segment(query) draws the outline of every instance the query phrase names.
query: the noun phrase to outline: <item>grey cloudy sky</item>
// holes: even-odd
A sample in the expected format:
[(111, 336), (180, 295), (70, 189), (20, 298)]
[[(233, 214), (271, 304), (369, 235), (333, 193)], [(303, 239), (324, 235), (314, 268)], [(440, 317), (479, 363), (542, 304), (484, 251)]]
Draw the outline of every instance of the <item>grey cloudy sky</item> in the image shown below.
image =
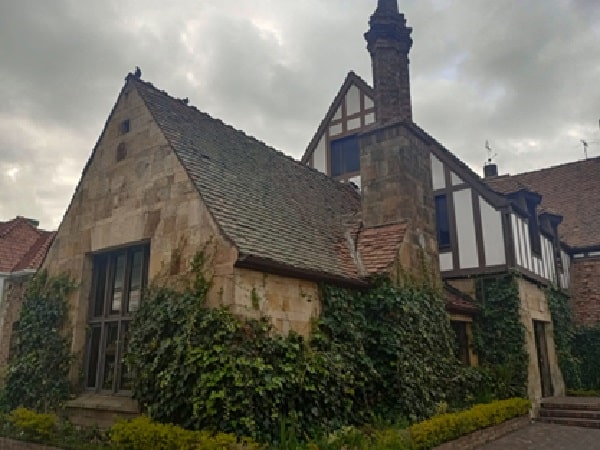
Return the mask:
[[(299, 159), (349, 69), (371, 82), (370, 60), (362, 36), (377, 0), (62, 0), (0, 0), (0, 221), (19, 215), (38, 218), (46, 229), (56, 228), (67, 206), (81, 172), (129, 71), (140, 65), (144, 79), (177, 97), (189, 97), (193, 105)], [(589, 156), (600, 156), (600, 2), (591, 0), (400, 0), (400, 7), (414, 31), (411, 58), (412, 95), (415, 121), (479, 173), (487, 155), (483, 145), (487, 139), (494, 149), (501, 172), (515, 173), (584, 158), (580, 139), (590, 140)]]

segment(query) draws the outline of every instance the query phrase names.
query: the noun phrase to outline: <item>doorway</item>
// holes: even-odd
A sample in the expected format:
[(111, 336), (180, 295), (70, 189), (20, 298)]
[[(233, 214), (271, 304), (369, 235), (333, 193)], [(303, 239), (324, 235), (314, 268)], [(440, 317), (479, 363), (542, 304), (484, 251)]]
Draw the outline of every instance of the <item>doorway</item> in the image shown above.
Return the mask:
[(533, 320), (535, 339), (537, 358), (540, 375), (542, 393), (542, 397), (549, 397), (553, 396), (553, 391), (547, 343), (546, 336), (546, 323), (541, 321), (537, 321)]

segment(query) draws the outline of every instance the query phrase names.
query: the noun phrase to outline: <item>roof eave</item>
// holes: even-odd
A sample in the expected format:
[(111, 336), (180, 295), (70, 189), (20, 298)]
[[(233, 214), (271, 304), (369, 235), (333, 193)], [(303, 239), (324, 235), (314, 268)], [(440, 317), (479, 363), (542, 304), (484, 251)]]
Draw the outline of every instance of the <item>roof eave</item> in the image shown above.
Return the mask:
[(368, 286), (368, 282), (361, 279), (332, 274), (317, 270), (300, 268), (274, 261), (270, 259), (246, 254), (240, 254), (235, 264), (235, 267), (256, 270), (281, 276), (297, 278), (317, 282), (324, 282), (348, 287), (363, 288)]

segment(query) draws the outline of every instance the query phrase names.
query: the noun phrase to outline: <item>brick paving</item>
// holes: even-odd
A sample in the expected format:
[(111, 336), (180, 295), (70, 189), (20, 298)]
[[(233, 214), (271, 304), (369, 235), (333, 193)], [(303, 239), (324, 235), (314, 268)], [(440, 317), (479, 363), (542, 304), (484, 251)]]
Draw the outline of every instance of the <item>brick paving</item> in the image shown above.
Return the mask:
[(596, 450), (600, 449), (600, 429), (595, 429), (565, 426), (541, 423), (535, 423), (478, 448), (478, 450), (592, 450)]

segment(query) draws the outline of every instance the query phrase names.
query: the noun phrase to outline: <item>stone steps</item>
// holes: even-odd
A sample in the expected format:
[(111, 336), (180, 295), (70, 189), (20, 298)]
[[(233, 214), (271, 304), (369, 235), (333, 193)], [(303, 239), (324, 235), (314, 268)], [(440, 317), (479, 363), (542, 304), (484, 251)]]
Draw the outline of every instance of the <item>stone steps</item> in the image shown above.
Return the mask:
[(538, 421), (548, 423), (563, 425), (600, 429), (600, 399), (596, 398), (570, 398), (560, 398), (544, 399), (541, 404), (540, 415)]

